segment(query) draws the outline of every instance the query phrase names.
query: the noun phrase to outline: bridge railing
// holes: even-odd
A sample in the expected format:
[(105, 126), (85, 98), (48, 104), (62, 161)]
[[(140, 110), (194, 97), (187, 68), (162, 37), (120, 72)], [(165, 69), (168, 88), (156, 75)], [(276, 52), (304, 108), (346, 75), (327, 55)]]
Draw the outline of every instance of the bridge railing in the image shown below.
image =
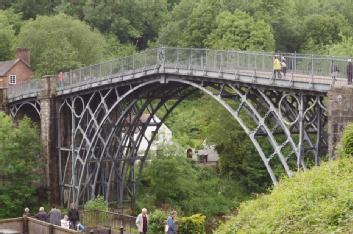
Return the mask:
[(347, 58), (341, 57), (319, 56), (291, 53), (276, 53), (220, 50), (183, 48), (164, 48), (165, 56), (164, 63), (165, 67), (169, 67), (209, 71), (237, 73), (247, 75), (255, 75), (266, 78), (273, 78), (273, 61), (275, 56), (286, 58), (287, 72), (286, 79), (304, 80), (308, 82), (331, 84), (333, 85), (337, 79), (346, 77), (346, 70)]
[(220, 72), (237, 73), (241, 75), (257, 76), (264, 78), (273, 78), (273, 62), (274, 56), (283, 57), (286, 59), (287, 69), (286, 79), (290, 79), (301, 80), (307, 82), (329, 84), (334, 85), (337, 80), (345, 78), (346, 74), (345, 70), (346, 68), (347, 58), (343, 57), (320, 56), (314, 55), (291, 53), (277, 53), (221, 50), (185, 48), (179, 48), (163, 47), (161, 48), (149, 49), (129, 56), (115, 59), (110, 61), (81, 68), (64, 73), (64, 78), (58, 81), (58, 85), (59, 89), (80, 85), (99, 80), (105, 77), (129, 74), (143, 70), (158, 68), (163, 65), (165, 68), (186, 69)]
[(37, 96), (39, 92), (40, 92), (44, 89), (44, 85), (43, 80), (39, 79), (30, 79), (32, 80), (27, 80), (21, 83), (14, 85), (9, 86), (7, 90), (7, 95), (8, 99), (20, 98), (24, 98), (33, 96)]
[(127, 73), (131, 71), (138, 71), (153, 68), (158, 65), (157, 56), (157, 48), (153, 49), (148, 49), (144, 51), (128, 56), (119, 58), (109, 61), (98, 64), (91, 65), (81, 68), (69, 71), (64, 73), (63, 79), (58, 79), (58, 88), (71, 87), (77, 85), (88, 83), (93, 81), (101, 79), (103, 77), (108, 77), (115, 74), (123, 74)]

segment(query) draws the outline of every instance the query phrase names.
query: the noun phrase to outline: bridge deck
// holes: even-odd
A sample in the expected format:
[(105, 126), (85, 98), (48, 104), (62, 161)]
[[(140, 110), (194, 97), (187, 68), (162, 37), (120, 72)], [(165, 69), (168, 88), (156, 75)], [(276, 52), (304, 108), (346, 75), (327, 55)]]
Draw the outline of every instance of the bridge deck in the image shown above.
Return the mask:
[[(285, 78), (281, 79), (273, 79), (272, 66), (274, 54), (261, 52), (228, 51), (201, 49), (169, 48), (158, 48), (148, 50), (129, 56), (98, 64), (92, 65), (64, 73), (64, 76), (58, 77), (57, 86), (57, 95), (61, 95), (119, 82), (135, 79), (147, 78), (153, 75), (166, 74), (183, 78), (192, 76), (207, 79), (224, 79), (229, 81), (242, 83), (246, 84), (268, 86), (275, 88), (282, 88), (305, 91), (326, 93), (330, 90), (332, 86), (338, 87), (347, 85), (345, 73), (339, 71), (345, 71), (346, 62), (347, 58), (293, 54), (281, 54), (286, 58), (287, 64), (287, 74)], [(10, 102), (32, 97), (36, 97), (44, 88), (42, 80), (32, 80), (23, 84), (12, 87), (8, 90), (8, 98)], [(334, 69), (337, 72), (330, 72)]]

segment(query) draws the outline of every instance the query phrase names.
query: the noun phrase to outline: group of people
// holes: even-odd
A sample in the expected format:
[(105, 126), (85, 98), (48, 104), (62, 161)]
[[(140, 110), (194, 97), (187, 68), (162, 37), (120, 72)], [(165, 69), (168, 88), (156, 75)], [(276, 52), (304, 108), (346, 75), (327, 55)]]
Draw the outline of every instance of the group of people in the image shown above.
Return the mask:
[[(35, 218), (44, 222), (48, 222), (52, 224), (66, 228), (84, 232), (84, 227), (80, 222), (78, 209), (76, 207), (74, 203), (71, 205), (67, 215), (62, 216), (60, 209), (57, 209), (54, 205), (48, 214), (45, 210), (44, 207), (40, 207), (38, 213), (33, 216)], [(32, 216), (30, 212), (29, 208), (25, 208), (24, 213), (23, 215), (26, 216), (30, 217)]]
[[(147, 213), (147, 209), (145, 208), (143, 208), (140, 214), (137, 216), (136, 221), (136, 225), (140, 234), (145, 234), (148, 232), (149, 218), (148, 214)], [(175, 211), (171, 211), (169, 215), (165, 224), (164, 231), (165, 233), (170, 234), (175, 234), (177, 233), (177, 229), (175, 223), (175, 219), (177, 215), (177, 212)]]
[(287, 66), (285, 57), (281, 57), (281, 60), (279, 60), (279, 56), (275, 56), (274, 60), (273, 61), (273, 78), (276, 79), (276, 78), (279, 79), (282, 77), (282, 73), (284, 78), (286, 77), (286, 74)]
[[(276, 79), (276, 78), (279, 79), (282, 77), (282, 73), (284, 78), (286, 77), (287, 66), (285, 57), (282, 56), (280, 60), (278, 55), (277, 54), (274, 58), (273, 63), (273, 78)], [(346, 69), (346, 73), (347, 77), (348, 85), (352, 85), (353, 75), (353, 64), (351, 59), (348, 59), (347, 62)], [(339, 72), (338, 65), (334, 63), (333, 63), (331, 67), (331, 72), (333, 79), (336, 79), (336, 77)]]

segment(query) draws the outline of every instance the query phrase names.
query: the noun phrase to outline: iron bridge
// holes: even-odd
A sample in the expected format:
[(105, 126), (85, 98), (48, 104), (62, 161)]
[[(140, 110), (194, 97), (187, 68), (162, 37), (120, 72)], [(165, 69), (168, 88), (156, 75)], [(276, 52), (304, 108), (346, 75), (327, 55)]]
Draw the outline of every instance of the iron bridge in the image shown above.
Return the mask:
[[(54, 89), (57, 132), (58, 176), (62, 202), (75, 202), (82, 204), (96, 195), (101, 193), (108, 202), (123, 202), (127, 200), (135, 202), (138, 189), (137, 185), (151, 145), (160, 127), (173, 110), (190, 95), (196, 92), (201, 92), (211, 97), (224, 107), (240, 125), (254, 145), (274, 184), (276, 184), (281, 173), (278, 169), (278, 164), (285, 175), (292, 176), (294, 172), (320, 164), (320, 157), (327, 153), (327, 109), (326, 96), (331, 87), (345, 85), (344, 74), (331, 72), (334, 65), (344, 70), (346, 58), (292, 54), (281, 54), (287, 59), (287, 75), (281, 79), (273, 79), (272, 71), (273, 53), (176, 48), (161, 48), (148, 50), (128, 56), (66, 72), (57, 78), (52, 87), (43, 87), (42, 80), (34, 80), (8, 90), (8, 97), (11, 113), (14, 118), (26, 107), (39, 114), (42, 108), (39, 94), (45, 89)], [(152, 124), (156, 125), (156, 131), (150, 136), (146, 134), (146, 128)], [(143, 140), (148, 142), (148, 149), (141, 155), (139, 149)], [(163, 114), (157, 124), (154, 116), (158, 111)], [(147, 121), (141, 122), (141, 116), (148, 113)], [(265, 151), (264, 145), (272, 149)]]

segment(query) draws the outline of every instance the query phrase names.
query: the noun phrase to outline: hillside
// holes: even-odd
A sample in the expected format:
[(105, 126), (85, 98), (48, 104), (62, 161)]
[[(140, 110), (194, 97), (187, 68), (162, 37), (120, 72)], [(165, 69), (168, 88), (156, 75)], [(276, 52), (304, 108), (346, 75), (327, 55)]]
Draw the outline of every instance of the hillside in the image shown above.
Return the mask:
[(282, 180), (280, 184), (269, 194), (259, 196), (257, 199), (245, 202), (240, 206), (238, 214), (219, 228), (215, 233), (220, 234), (249, 233), (353, 233), (353, 159), (346, 157), (338, 160), (325, 163), (321, 166), (298, 174), (292, 178)]

